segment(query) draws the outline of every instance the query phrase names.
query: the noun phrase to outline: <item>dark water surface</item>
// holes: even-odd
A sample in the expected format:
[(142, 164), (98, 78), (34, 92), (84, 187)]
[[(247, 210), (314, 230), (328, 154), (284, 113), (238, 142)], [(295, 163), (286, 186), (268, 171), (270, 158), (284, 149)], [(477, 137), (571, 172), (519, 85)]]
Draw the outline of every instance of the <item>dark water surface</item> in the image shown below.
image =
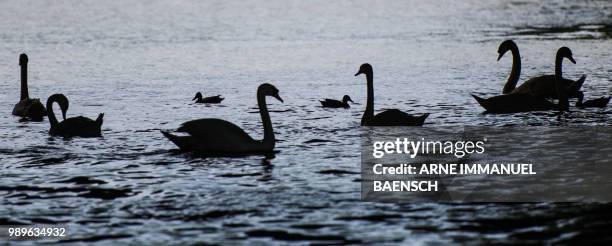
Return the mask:
[[(374, 66), (377, 109), (396, 108), (415, 113), (431, 112), (426, 127), (453, 125), (485, 126), (528, 125), (610, 125), (611, 108), (576, 110), (560, 120), (551, 113), (485, 115), (469, 93), (487, 96), (500, 93), (511, 65), (509, 56), (496, 63), (498, 44), (505, 39), (513, 38), (521, 49), (524, 78), (553, 72), (554, 54), (561, 45), (571, 47), (578, 64), (566, 64), (563, 76), (574, 79), (585, 73), (589, 75), (583, 88), (588, 99), (610, 94), (612, 68), (612, 3), (608, 1), (422, 1), (237, 1), (129, 1), (110, 3), (99, 1), (4, 1), (0, 3), (0, 121), (0, 224), (34, 224), (59, 223), (68, 225), (71, 241), (114, 245), (119, 243), (178, 244), (196, 241), (215, 243), (366, 243), (529, 242), (542, 239), (550, 243), (593, 240), (608, 235), (612, 218), (612, 206), (596, 204), (391, 204), (361, 203), (359, 177), (359, 120), (365, 106), (365, 78), (353, 76), (361, 63), (368, 62)], [(279, 153), (270, 161), (258, 156), (242, 158), (208, 158), (175, 152), (176, 147), (157, 131), (174, 128), (186, 120), (207, 117), (223, 118), (241, 126), (256, 139), (263, 135), (254, 92), (263, 81), (275, 84), (286, 103), (269, 102)], [(46, 99), (50, 94), (62, 92), (71, 100), (68, 116), (105, 114), (102, 139), (66, 139), (48, 137), (49, 122), (23, 123), (9, 114), (19, 97), (18, 53), (29, 54), (30, 96)], [(316, 99), (338, 98), (347, 93), (359, 104), (345, 110), (321, 109)], [(210, 106), (192, 105), (189, 100), (200, 89), (207, 95), (221, 94), (227, 98), (221, 105)]]

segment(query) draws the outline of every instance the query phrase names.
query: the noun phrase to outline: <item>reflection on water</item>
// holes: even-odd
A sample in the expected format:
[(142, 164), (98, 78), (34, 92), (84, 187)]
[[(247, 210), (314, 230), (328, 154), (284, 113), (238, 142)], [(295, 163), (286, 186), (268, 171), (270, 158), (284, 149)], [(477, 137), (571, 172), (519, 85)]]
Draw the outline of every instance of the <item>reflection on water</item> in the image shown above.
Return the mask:
[[(0, 187), (0, 224), (59, 223), (69, 225), (70, 242), (167, 244), (192, 242), (279, 243), (295, 242), (330, 243), (384, 242), (393, 243), (445, 243), (450, 241), (467, 243), (526, 242), (586, 242), (608, 235), (612, 214), (610, 206), (598, 204), (381, 204), (360, 202), (359, 178), (359, 121), (365, 105), (365, 79), (352, 76), (364, 61), (374, 65), (376, 98), (375, 109), (396, 108), (413, 113), (431, 113), (426, 125), (516, 126), (543, 125), (547, 126), (610, 125), (610, 109), (576, 109), (559, 120), (552, 112), (486, 116), (469, 94), (499, 95), (511, 67), (509, 59), (496, 62), (498, 45), (505, 38), (515, 38), (524, 60), (521, 80), (544, 73), (552, 74), (555, 51), (561, 46), (571, 47), (578, 64), (564, 66), (564, 76), (575, 79), (584, 74), (589, 75), (583, 88), (589, 99), (610, 93), (610, 49), (609, 34), (611, 2), (605, 1), (438, 1), (427, 3), (420, 1), (316, 1), (312, 2), (262, 1), (231, 2), (209, 1), (148, 2), (132, 0), (113, 3), (58, 1), (5, 1), (0, 9), (0, 47), (0, 124), (0, 157), (2, 164)], [(261, 138), (262, 128), (256, 108), (255, 90), (264, 81), (275, 85), (286, 102), (268, 105), (278, 141), (276, 157), (268, 160), (257, 156), (241, 158), (209, 158), (173, 151), (176, 147), (161, 135), (158, 130), (176, 128), (180, 122), (202, 117), (219, 117), (238, 124), (255, 138)], [(9, 114), (19, 95), (18, 53), (29, 53), (30, 96), (44, 98), (60, 91), (71, 99), (69, 116), (105, 114), (102, 138), (69, 140), (48, 137), (48, 122), (23, 123)], [(348, 93), (357, 104), (348, 109), (326, 109), (319, 107), (318, 98), (338, 98)], [(196, 91), (226, 97), (221, 105), (194, 105), (189, 102)], [(537, 34), (516, 32), (559, 27), (577, 27), (580, 31), (542, 31), (541, 39), (532, 39)], [(576, 33), (586, 32), (596, 38), (586, 40)]]

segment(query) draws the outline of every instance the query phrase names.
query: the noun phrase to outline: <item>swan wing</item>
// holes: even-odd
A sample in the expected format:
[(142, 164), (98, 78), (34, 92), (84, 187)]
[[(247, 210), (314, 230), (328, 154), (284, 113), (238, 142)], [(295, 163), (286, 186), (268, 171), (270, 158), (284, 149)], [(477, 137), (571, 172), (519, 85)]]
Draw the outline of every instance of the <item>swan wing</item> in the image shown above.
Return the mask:
[(186, 122), (181, 125), (177, 130), (179, 132), (183, 132), (197, 138), (215, 140), (219, 139), (241, 141), (254, 141), (243, 129), (232, 123), (224, 120), (211, 118), (207, 118), (205, 119), (199, 119)]
[[(555, 75), (542, 75), (530, 79), (526, 81), (514, 90), (512, 93), (527, 94), (538, 97), (557, 98), (557, 94), (555, 84)], [(567, 92), (569, 96), (575, 97), (575, 93), (581, 88), (586, 76), (582, 76), (579, 80), (576, 81), (568, 79), (563, 78), (562, 83), (566, 88), (566, 92)]]

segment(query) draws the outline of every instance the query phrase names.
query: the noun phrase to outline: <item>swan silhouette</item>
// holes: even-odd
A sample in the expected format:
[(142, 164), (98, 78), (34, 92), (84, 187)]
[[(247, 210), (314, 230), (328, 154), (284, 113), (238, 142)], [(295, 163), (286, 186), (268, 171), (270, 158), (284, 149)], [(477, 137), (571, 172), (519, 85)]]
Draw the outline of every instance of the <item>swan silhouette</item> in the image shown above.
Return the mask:
[(342, 101), (331, 99), (324, 99), (324, 101), (320, 101), (322, 107), (331, 108), (350, 108), (350, 105), (348, 104), (349, 100), (350, 102), (354, 103), (350, 97), (351, 96), (345, 95), (344, 95), (342, 99)]
[[(556, 83), (555, 75), (543, 75), (532, 78), (526, 81), (517, 88), (516, 86), (519, 80), (521, 69), (521, 59), (518, 47), (514, 41), (510, 40), (506, 40), (499, 45), (498, 52), (499, 55), (497, 61), (498, 61), (509, 51), (512, 53), (513, 62), (511, 72), (503, 89), (503, 94), (516, 93), (528, 94), (533, 96), (547, 98), (552, 98), (557, 99), (557, 95), (555, 83)], [(561, 83), (565, 90), (566, 95), (570, 98), (578, 97), (579, 92), (587, 76), (582, 74), (581, 78), (575, 81), (563, 78), (562, 77)]]
[(367, 82), (367, 103), (366, 108), (361, 120), (361, 126), (422, 126), (425, 120), (429, 116), (428, 112), (418, 117), (410, 115), (397, 109), (389, 109), (375, 115), (374, 112), (374, 98), (373, 75), (373, 70), (371, 65), (367, 63), (360, 65), (359, 71), (355, 75), (365, 74)]
[(195, 103), (205, 103), (214, 104), (219, 103), (225, 99), (221, 97), (220, 96), (220, 95), (208, 97), (203, 98), (202, 94), (201, 92), (197, 92), (195, 96), (192, 100), (196, 100)]
[(219, 155), (235, 155), (259, 153), (268, 153), (273, 151), (275, 144), (275, 138), (271, 122), (266, 103), (266, 96), (271, 96), (282, 102), (283, 101), (279, 94), (279, 90), (274, 86), (265, 82), (259, 86), (257, 92), (257, 100), (264, 129), (264, 135), (263, 140), (255, 140), (248, 135), (244, 130), (234, 124), (224, 120), (212, 118), (199, 119), (185, 122), (175, 131), (188, 134), (185, 136), (178, 136), (162, 130), (163, 135), (169, 139), (182, 150), (187, 151), (193, 151), (210, 154)]
[[(69, 106), (69, 102), (65, 95), (61, 94), (53, 94), (48, 99), (46, 104), (48, 112), (48, 116), (50, 124), (49, 134), (53, 136), (72, 137), (101, 137), (101, 126), (103, 123), (103, 118), (104, 114), (100, 113), (98, 117), (95, 121), (82, 116), (74, 117), (66, 119), (66, 113)], [(59, 104), (62, 114), (64, 120), (60, 123), (56, 118), (52, 107), (55, 102)]]
[(14, 107), (12, 114), (18, 116), (34, 121), (42, 121), (43, 117), (47, 115), (45, 108), (42, 104), (39, 99), (35, 98), (29, 98), (29, 95), (27, 81), (27, 68), (28, 58), (26, 54), (21, 54), (19, 58), (19, 64), (21, 68), (21, 85), (20, 100)]
[(610, 100), (610, 97), (602, 97), (595, 99), (588, 100), (583, 102), (584, 96), (582, 93), (578, 96), (578, 99), (575, 105), (577, 107), (585, 108), (588, 107), (596, 107), (603, 108), (607, 106)]
[(566, 58), (575, 64), (571, 50), (566, 47), (562, 47), (557, 51), (555, 63), (555, 74), (558, 91), (556, 88), (557, 96), (559, 99), (559, 104), (555, 104), (541, 97), (534, 96), (530, 94), (517, 93), (513, 93), (496, 96), (486, 99), (473, 95), (477, 102), (490, 113), (513, 113), (535, 111), (558, 110), (564, 111), (568, 109), (569, 105), (568, 99), (566, 93), (559, 84), (563, 83), (561, 75), (561, 69), (563, 58)]

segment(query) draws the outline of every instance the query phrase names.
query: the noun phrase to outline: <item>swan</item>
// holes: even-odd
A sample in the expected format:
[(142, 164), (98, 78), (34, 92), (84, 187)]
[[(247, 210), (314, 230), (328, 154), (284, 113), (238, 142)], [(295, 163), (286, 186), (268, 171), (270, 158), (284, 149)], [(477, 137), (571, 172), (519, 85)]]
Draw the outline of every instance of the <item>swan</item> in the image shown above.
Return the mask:
[(597, 107), (602, 108), (606, 107), (610, 100), (610, 97), (602, 97), (595, 99), (588, 100), (583, 102), (584, 96), (582, 93), (578, 96), (578, 99), (575, 105), (577, 107), (585, 108), (588, 107)]
[[(66, 115), (69, 105), (68, 99), (62, 94), (54, 94), (48, 98), (46, 105), (49, 113), (48, 115), (50, 126), (49, 134), (54, 136), (73, 137), (101, 137), (101, 126), (103, 123), (103, 118), (104, 114), (100, 113), (98, 117), (95, 121), (82, 116), (74, 117), (66, 119)], [(56, 102), (59, 104), (62, 114), (64, 120), (62, 122), (58, 122), (53, 111), (52, 105)]]
[(189, 151), (193, 151), (218, 155), (228, 155), (256, 153), (268, 153), (273, 151), (275, 144), (275, 138), (271, 122), (266, 103), (266, 96), (271, 96), (282, 102), (283, 101), (279, 94), (279, 90), (274, 86), (265, 82), (259, 86), (257, 90), (257, 101), (264, 129), (264, 135), (263, 140), (255, 140), (246, 133), (243, 129), (232, 123), (224, 120), (213, 118), (208, 118), (193, 120), (184, 123), (175, 131), (188, 134), (185, 136), (178, 136), (162, 130), (163, 135), (166, 137), (182, 150)]
[[(473, 95), (477, 102), (490, 113), (512, 113), (534, 111), (557, 110), (563, 111), (568, 109), (569, 106), (568, 99), (564, 90), (556, 90), (559, 98), (559, 104), (555, 104), (541, 97), (534, 96), (530, 94), (517, 93), (513, 93), (496, 96), (486, 99)], [(575, 64), (571, 50), (566, 47), (562, 47), (557, 51), (555, 63), (555, 76), (557, 85), (562, 83), (561, 73), (561, 69), (563, 58), (566, 58)], [(561, 86), (556, 87), (561, 89)]]
[(361, 65), (355, 76), (362, 74), (366, 74), (367, 86), (367, 102), (366, 109), (361, 120), (361, 126), (422, 126), (425, 120), (429, 116), (428, 112), (420, 116), (413, 116), (399, 110), (395, 109), (386, 110), (375, 115), (374, 112), (374, 99), (373, 76), (373, 70), (371, 65), (367, 63)]
[(28, 58), (26, 54), (21, 54), (19, 58), (19, 64), (21, 67), (21, 85), (20, 100), (14, 107), (12, 114), (18, 116), (27, 118), (33, 121), (42, 121), (43, 117), (47, 115), (45, 108), (42, 104), (39, 99), (35, 98), (29, 98), (28, 88), (27, 83), (27, 68)]
[(197, 92), (195, 96), (192, 100), (196, 100), (195, 103), (219, 103), (225, 99), (221, 97), (220, 96), (220, 95), (208, 97), (203, 98), (203, 97), (201, 92)]
[[(529, 94), (537, 97), (552, 98), (557, 99), (557, 96), (555, 84), (555, 75), (543, 75), (532, 78), (526, 81), (517, 88), (516, 87), (517, 83), (518, 83), (521, 71), (521, 59), (518, 47), (513, 40), (506, 40), (499, 45), (498, 52), (499, 55), (497, 61), (499, 61), (509, 50), (512, 54), (513, 62), (510, 75), (502, 91), (503, 94), (516, 93)], [(581, 78), (575, 81), (563, 78), (562, 79), (562, 84), (566, 89), (566, 95), (570, 98), (577, 98), (580, 90), (587, 76), (582, 74)]]
[(350, 106), (348, 103), (349, 101), (353, 103), (354, 103), (350, 97), (351, 96), (345, 95), (344, 95), (342, 99), (342, 101), (340, 101), (332, 99), (325, 99), (324, 101), (320, 101), (322, 107), (333, 108), (350, 108)]

